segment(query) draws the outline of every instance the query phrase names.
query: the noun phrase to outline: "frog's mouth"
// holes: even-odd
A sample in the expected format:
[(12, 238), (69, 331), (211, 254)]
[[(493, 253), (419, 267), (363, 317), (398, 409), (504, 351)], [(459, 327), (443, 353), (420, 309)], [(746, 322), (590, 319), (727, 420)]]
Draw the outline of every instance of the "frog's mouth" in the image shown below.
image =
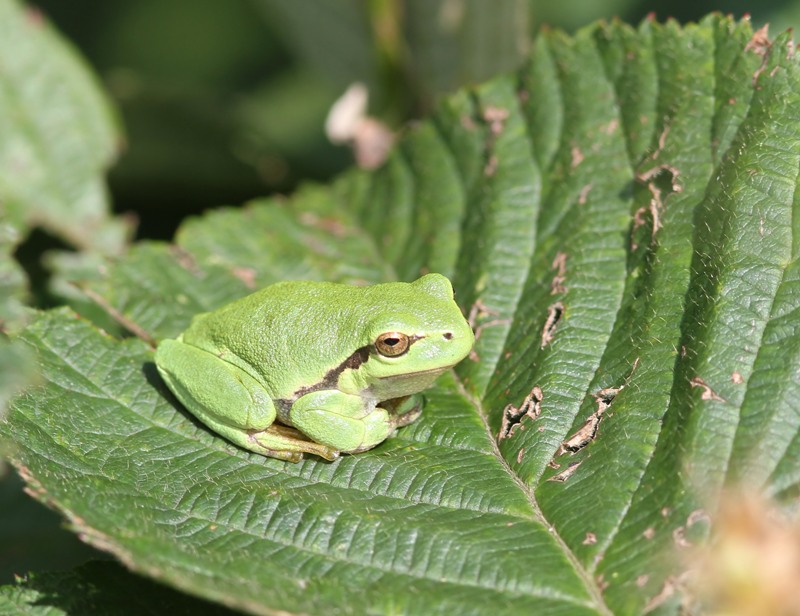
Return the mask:
[(383, 376), (385, 377), (379, 377), (379, 380), (388, 382), (413, 378), (420, 376), (441, 374), (457, 364), (453, 364), (447, 366), (425, 370), (393, 375)]

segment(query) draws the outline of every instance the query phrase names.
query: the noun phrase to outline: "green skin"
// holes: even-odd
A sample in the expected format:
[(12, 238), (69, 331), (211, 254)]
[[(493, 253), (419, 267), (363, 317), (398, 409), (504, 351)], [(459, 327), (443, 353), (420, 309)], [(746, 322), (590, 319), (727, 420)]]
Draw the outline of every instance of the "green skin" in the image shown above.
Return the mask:
[(243, 448), (265, 455), (296, 462), (307, 452), (333, 461), (340, 453), (357, 453), (380, 444), (398, 427), (413, 422), (421, 411), (421, 397), (414, 395), (430, 386), (440, 374), (468, 356), (475, 337), (453, 298), (453, 290), (446, 276), (429, 274), (412, 283), (391, 283), (360, 287), (331, 283), (303, 281), (278, 283), (214, 311), (196, 316), (187, 330), (176, 338), (160, 341), (154, 358), (159, 372), (169, 388), (192, 414), (213, 430)]

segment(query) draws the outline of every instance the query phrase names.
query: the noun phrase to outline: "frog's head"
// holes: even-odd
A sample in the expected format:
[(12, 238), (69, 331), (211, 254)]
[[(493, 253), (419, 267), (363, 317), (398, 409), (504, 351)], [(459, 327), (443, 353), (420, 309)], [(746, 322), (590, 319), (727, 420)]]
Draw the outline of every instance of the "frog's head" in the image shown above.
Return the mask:
[(358, 369), (359, 388), (382, 400), (408, 395), (426, 389), (443, 372), (458, 363), (468, 355), (474, 343), (474, 334), (454, 300), (453, 290), (449, 280), (440, 274), (429, 274), (412, 283), (392, 283), (380, 298), (382, 284), (374, 287), (376, 296), (369, 304), (381, 307), (370, 320), (365, 333), (370, 357)]

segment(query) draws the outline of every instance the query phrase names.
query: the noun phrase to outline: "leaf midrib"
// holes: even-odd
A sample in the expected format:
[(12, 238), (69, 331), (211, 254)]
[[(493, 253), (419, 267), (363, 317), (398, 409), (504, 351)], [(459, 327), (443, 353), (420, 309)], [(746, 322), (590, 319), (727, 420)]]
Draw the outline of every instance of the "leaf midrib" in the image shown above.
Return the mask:
[(505, 472), (518, 487), (525, 497), (534, 514), (535, 518), (548, 532), (574, 569), (578, 577), (583, 583), (584, 589), (594, 602), (591, 607), (598, 609), (600, 613), (611, 615), (611, 611), (605, 603), (602, 593), (590, 572), (585, 569), (581, 562), (556, 530), (555, 526), (550, 523), (540, 509), (533, 489), (526, 485), (510, 466), (501, 453), (488, 421), (487, 413), (479, 399), (469, 394), (462, 381), (456, 377), (456, 381), (461, 393), (471, 402), (482, 422), (488, 438), (492, 445), (493, 455), (497, 458)]

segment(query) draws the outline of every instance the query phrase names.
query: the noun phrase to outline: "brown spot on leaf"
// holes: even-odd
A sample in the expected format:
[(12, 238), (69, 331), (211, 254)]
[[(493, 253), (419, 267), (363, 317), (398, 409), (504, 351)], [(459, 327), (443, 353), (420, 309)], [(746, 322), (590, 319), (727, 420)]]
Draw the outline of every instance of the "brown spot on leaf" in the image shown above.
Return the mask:
[(744, 383), (744, 379), (743, 377), (738, 371), (734, 371), (731, 376), (731, 382), (735, 384), (742, 384)]
[(611, 135), (618, 129), (619, 125), (619, 121), (617, 118), (613, 118), (606, 126), (601, 129), (608, 135)]
[(679, 587), (679, 583), (677, 579), (673, 577), (669, 577), (665, 581), (660, 591), (648, 601), (642, 613), (648, 613), (654, 610), (665, 602), (675, 594)]
[(593, 545), (597, 543), (597, 538), (595, 534), (591, 532), (587, 532), (583, 541), (582, 542), (583, 545)]
[(253, 289), (255, 288), (256, 284), (255, 284), (257, 273), (255, 269), (246, 267), (235, 267), (231, 269), (231, 273), (242, 281), (248, 288)]
[(170, 246), (170, 252), (180, 266), (197, 277), (200, 277), (204, 274), (192, 255), (188, 252), (176, 245)]
[(573, 146), (571, 149), (571, 169), (576, 169), (583, 161), (585, 157), (581, 150), (578, 146)]
[(566, 293), (567, 287), (563, 284), (566, 280), (566, 274), (567, 254), (563, 252), (559, 252), (554, 259), (551, 268), (556, 271), (551, 283), (551, 294), (556, 295)]
[(745, 52), (752, 51), (758, 55), (765, 56), (769, 50), (771, 44), (769, 40), (768, 33), (769, 24), (766, 24), (754, 33), (746, 45), (744, 49)]
[(558, 457), (566, 453), (576, 453), (582, 449), (592, 441), (596, 436), (597, 432), (602, 416), (594, 412), (578, 430), (562, 443), (554, 455)]
[(698, 509), (691, 512), (687, 517), (686, 525), (688, 529), (700, 522), (710, 524), (710, 516), (704, 509)]
[(491, 134), (495, 137), (502, 133), (506, 121), (509, 116), (509, 112), (507, 109), (490, 105), (485, 108), (483, 112), (483, 119), (488, 124)]
[(679, 526), (673, 530), (672, 537), (675, 545), (680, 548), (686, 548), (691, 547), (692, 544), (686, 539), (685, 534), (686, 530), (684, 526)]
[(562, 443), (554, 455), (554, 459), (567, 453), (575, 454), (585, 447), (596, 438), (599, 425), (604, 415), (611, 405), (616, 396), (623, 387), (618, 388), (608, 388), (600, 390), (593, 395), (597, 405), (597, 409), (584, 423), (580, 428)]
[(543, 393), (540, 387), (534, 386), (530, 392), (525, 398), (518, 408), (509, 403), (503, 410), (502, 421), (498, 439), (500, 440), (511, 437), (518, 425), (521, 429), (525, 428), (521, 424), (522, 419), (527, 417), (532, 421), (538, 418), (541, 413), (541, 403), (543, 399)]
[[(648, 214), (652, 225), (651, 234), (651, 243), (654, 243), (655, 236), (662, 226), (662, 217), (665, 206), (666, 199), (670, 194), (682, 192), (683, 188), (678, 179), (681, 173), (676, 167), (664, 164), (660, 164), (640, 173), (636, 177), (637, 181), (645, 185), (651, 196), (648, 205), (640, 208), (636, 211), (632, 225), (631, 235), (645, 224)], [(632, 238), (631, 245), (632, 250), (636, 250), (638, 246)], [(667, 135), (669, 130), (665, 129), (661, 136)]]
[(499, 165), (499, 159), (494, 151), (495, 143), (497, 139), (503, 131), (506, 121), (510, 114), (508, 110), (500, 107), (490, 105), (485, 108), (482, 113), (482, 119), (487, 124), (489, 131), (485, 144), (486, 162), (483, 170), (485, 177), (490, 177), (495, 174)]
[(693, 378), (690, 382), (691, 387), (702, 389), (701, 399), (708, 401), (708, 400), (724, 402), (725, 400), (713, 391), (711, 387), (705, 383), (705, 381), (700, 377), (698, 376)]
[(656, 533), (655, 529), (652, 527), (648, 527), (642, 534), (643, 537), (648, 540), (652, 539), (655, 535)]
[(549, 478), (548, 481), (557, 482), (563, 483), (569, 480), (574, 474), (582, 463), (582, 461), (576, 461), (569, 464), (566, 469), (555, 475)]
[(638, 230), (646, 224), (647, 220), (647, 215), (649, 211), (649, 207), (641, 206), (643, 207), (638, 208), (634, 214), (631, 230), (631, 242), (630, 246), (632, 251), (638, 250), (639, 246), (638, 242), (634, 239)]
[(768, 59), (767, 55), (771, 45), (768, 36), (768, 23), (755, 32), (745, 47), (745, 51), (752, 51), (763, 58), (760, 65), (753, 74), (752, 81), (753, 86), (755, 87), (761, 74), (765, 70)]
[[(484, 319), (490, 316), (498, 316), (500, 313), (489, 308), (483, 303), (481, 299), (477, 299), (470, 310), (467, 320), (474, 332), (475, 338), (475, 343), (477, 343), (486, 328), (510, 324), (510, 319), (493, 319), (476, 324), (479, 319)], [(474, 345), (469, 354), (469, 359), (473, 361), (479, 361), (479, 357)]]
[(584, 205), (588, 198), (589, 193), (593, 187), (593, 183), (589, 183), (584, 185), (579, 193), (578, 202), (579, 205)]
[[(619, 387), (611, 387), (602, 389), (592, 395), (598, 405), (598, 410), (602, 410), (605, 411), (611, 404), (617, 395), (624, 387), (624, 385)], [(638, 357), (632, 369), (633, 371), (638, 364)]]
[(316, 214), (309, 212), (305, 212), (300, 215), (299, 220), (305, 225), (314, 227), (323, 231), (337, 238), (344, 238), (351, 234), (347, 226), (339, 219), (332, 217), (321, 217)]
[(549, 306), (548, 315), (542, 330), (541, 341), (541, 348), (544, 348), (550, 344), (554, 337), (557, 326), (561, 319), (566, 308), (562, 302), (557, 302)]

